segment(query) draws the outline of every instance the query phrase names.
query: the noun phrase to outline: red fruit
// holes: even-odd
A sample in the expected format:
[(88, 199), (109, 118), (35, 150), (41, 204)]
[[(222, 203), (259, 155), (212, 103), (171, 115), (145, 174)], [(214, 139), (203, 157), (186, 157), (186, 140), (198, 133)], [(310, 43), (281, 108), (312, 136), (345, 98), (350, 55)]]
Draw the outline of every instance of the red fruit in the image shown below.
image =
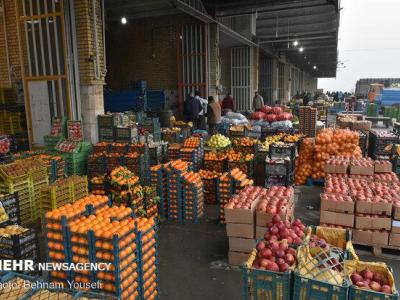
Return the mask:
[(375, 281), (371, 281), (369, 285), (370, 288), (375, 291), (379, 292), (381, 289), (381, 285), (379, 283)]
[(368, 283), (367, 283), (364, 281), (359, 281), (355, 283), (356, 286), (362, 288), (368, 287)]
[(271, 239), (271, 234), (268, 232), (264, 234), (264, 238), (267, 242), (268, 241)]
[(353, 273), (350, 277), (352, 281), (353, 284), (357, 284), (355, 283), (359, 282), (363, 280), (363, 278), (359, 273), (355, 272), (356, 273)]
[(302, 241), (299, 237), (295, 237), (297, 238), (293, 239), (293, 244), (299, 245), (303, 242)]
[(270, 223), (267, 224), (267, 227), (270, 228), (274, 225), (271, 221)]
[(269, 260), (268, 260), (264, 258), (261, 258), (259, 262), (260, 266), (266, 268), (269, 264)]
[(303, 225), (300, 219), (296, 219), (293, 223), (293, 225), (298, 226)]
[(279, 271), (282, 272), (287, 272), (289, 268), (289, 265), (286, 263), (284, 262), (278, 265), (279, 267)]
[(261, 256), (264, 258), (270, 258), (272, 257), (272, 253), (271, 249), (267, 248), (265, 248), (261, 250)]
[(292, 254), (288, 253), (285, 256), (285, 260), (289, 266), (292, 266), (295, 262), (295, 258)]
[(278, 241), (278, 237), (275, 235), (271, 235), (270, 239), (268, 240), (271, 242), (273, 242), (276, 241), (274, 242)]
[(288, 229), (286, 228), (284, 228), (280, 230), (279, 233), (281, 238), (286, 239), (289, 235), (290, 233)]
[(268, 270), (275, 272), (279, 272), (279, 266), (274, 262), (270, 262), (266, 268)]
[(286, 251), (288, 248), (288, 244), (289, 243), (283, 242), (279, 244), (279, 248), (284, 251)]
[(296, 254), (296, 250), (292, 248), (288, 248), (287, 251), (287, 253), (292, 254), (295, 258)]
[(381, 288), (380, 292), (388, 294), (392, 294), (392, 290), (390, 286), (388, 285), (382, 285)]
[(270, 242), (269, 246), (272, 252), (273, 253), (277, 253), (275, 252), (279, 250), (279, 245), (275, 240), (274, 242)]
[(274, 215), (272, 218), (272, 222), (275, 224), (281, 221), (281, 217), (278, 215)]
[(282, 250), (277, 250), (275, 254), (276, 257), (279, 258), (284, 258), (285, 256), (285, 252)]
[(261, 241), (258, 243), (257, 242), (256, 248), (259, 252), (260, 251), (264, 249), (266, 247), (265, 242)]
[(361, 277), (362, 275), (364, 279), (367, 279), (372, 280), (373, 276), (373, 272), (371, 271), (367, 268), (363, 270), (360, 273)]
[(279, 231), (278, 227), (274, 226), (269, 229), (269, 230), (271, 234), (276, 235), (280, 232)]
[(383, 277), (382, 275), (378, 273), (374, 273), (373, 276), (372, 280), (377, 282), (380, 283), (382, 282)]
[(277, 257), (276, 262), (279, 266), (281, 263), (285, 263), (285, 260), (282, 258), (278, 258)]
[(293, 242), (293, 238), (291, 237), (289, 237), (286, 239), (289, 244), (292, 244)]

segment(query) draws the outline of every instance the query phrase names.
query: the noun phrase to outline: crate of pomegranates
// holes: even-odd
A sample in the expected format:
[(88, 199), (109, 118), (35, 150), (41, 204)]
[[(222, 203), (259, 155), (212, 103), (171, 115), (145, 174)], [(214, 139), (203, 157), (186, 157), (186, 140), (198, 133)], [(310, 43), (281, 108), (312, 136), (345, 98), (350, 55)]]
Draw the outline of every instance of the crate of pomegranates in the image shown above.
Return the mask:
[(398, 299), (399, 295), (396, 289), (392, 269), (382, 262), (365, 262), (357, 260), (351, 260), (345, 262), (345, 271), (351, 283), (348, 300), (367, 300), (371, 299), (376, 300), (393, 300)]
[(274, 241), (270, 242), (260, 241), (252, 252), (248, 260), (244, 263), (242, 267), (244, 284), (243, 289), (243, 299), (248, 300), (259, 300), (270, 299), (291, 300), (291, 285), (292, 271), (296, 264), (296, 250), (290, 247), (286, 240), (280, 242)]

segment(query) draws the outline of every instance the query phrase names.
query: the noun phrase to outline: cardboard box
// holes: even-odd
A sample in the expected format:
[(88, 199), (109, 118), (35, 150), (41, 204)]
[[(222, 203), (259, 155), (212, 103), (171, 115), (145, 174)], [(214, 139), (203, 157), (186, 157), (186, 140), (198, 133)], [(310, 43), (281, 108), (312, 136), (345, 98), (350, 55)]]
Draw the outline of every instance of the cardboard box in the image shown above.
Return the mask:
[(393, 211), (392, 213), (393, 219), (400, 220), (400, 207), (393, 206)]
[(344, 165), (332, 165), (327, 163), (326, 165), (325, 163), (325, 167), (324, 169), (325, 173), (333, 173), (338, 174), (336, 173), (343, 174), (347, 174), (348, 164)]
[[(267, 227), (267, 224), (271, 222), (274, 215), (274, 214), (267, 213), (263, 212), (256, 212), (256, 225), (262, 227)], [(292, 221), (294, 216), (294, 205), (292, 205), (291, 208), (289, 208), (287, 213), (285, 214), (279, 214), (282, 220), (287, 220)]]
[(375, 202), (357, 201), (356, 202), (356, 211), (357, 213), (370, 214), (377, 214), (391, 216), (392, 214), (392, 203)]
[(333, 212), (321, 210), (320, 215), (320, 223), (324, 223), (328, 224), (345, 226), (348, 227), (353, 227), (354, 225), (354, 215), (352, 214)]
[(375, 162), (374, 167), (374, 172), (377, 173), (388, 173), (392, 172), (392, 163), (388, 161), (383, 164), (382, 164)]
[(229, 264), (236, 266), (240, 266), (241, 265), (249, 259), (250, 255), (250, 253), (241, 252), (229, 251), (228, 256), (228, 260)]
[(327, 163), (326, 165), (325, 163), (325, 167), (324, 169), (325, 173), (336, 173), (336, 165), (332, 165)]
[(381, 217), (361, 216), (356, 216), (355, 221), (355, 228), (360, 229), (373, 229), (382, 230), (382, 229), (390, 231), (391, 229), (391, 218), (385, 217)]
[(229, 250), (232, 251), (249, 253), (255, 248), (256, 244), (256, 240), (254, 239), (239, 238), (233, 237), (229, 237)]
[(400, 221), (398, 220), (392, 220), (392, 225), (391, 232), (394, 233), (400, 233)]
[(387, 246), (389, 241), (389, 233), (385, 231), (383, 232), (376, 232), (364, 230), (360, 230), (354, 229), (352, 233), (353, 241), (353, 242), (357, 244), (358, 243), (372, 245), (378, 245)]
[(396, 233), (391, 233), (389, 236), (389, 246), (400, 247), (400, 234)]
[(351, 129), (353, 130), (366, 131), (370, 131), (372, 126), (372, 122), (367, 120), (364, 120), (360, 121), (353, 121), (351, 124)]
[(256, 226), (256, 230), (255, 237), (256, 240), (263, 239), (266, 232), (267, 232), (267, 228), (265, 227)]
[(374, 166), (367, 167), (365, 166), (350, 166), (350, 174), (367, 175), (373, 175), (374, 173)]
[(321, 211), (327, 211), (344, 213), (353, 214), (354, 212), (355, 203), (354, 202), (344, 201), (339, 201), (341, 202), (322, 199), (321, 197), (321, 202), (320, 206)]
[(225, 218), (226, 223), (239, 223), (250, 224), (254, 224), (255, 213), (255, 209), (257, 205), (258, 201), (258, 199), (252, 202), (251, 209), (234, 209), (224, 208)]
[(232, 223), (228, 223), (226, 224), (227, 236), (230, 237), (239, 237), (243, 238), (254, 239), (254, 224), (242, 224)]

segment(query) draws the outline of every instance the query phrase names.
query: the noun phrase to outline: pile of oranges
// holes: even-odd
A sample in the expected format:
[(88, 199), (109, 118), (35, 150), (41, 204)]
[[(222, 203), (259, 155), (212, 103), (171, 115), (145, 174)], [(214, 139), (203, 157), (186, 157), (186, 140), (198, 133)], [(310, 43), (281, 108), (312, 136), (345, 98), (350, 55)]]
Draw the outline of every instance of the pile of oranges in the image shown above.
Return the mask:
[(227, 152), (227, 160), (231, 162), (237, 162), (250, 161), (254, 158), (254, 154), (245, 154), (241, 152), (237, 152), (233, 150), (231, 150)]
[(110, 175), (111, 177), (111, 184), (119, 187), (126, 186), (132, 186), (136, 185), (139, 181), (139, 177), (126, 168), (122, 166), (121, 166), (112, 170)]
[(201, 138), (197, 137), (189, 137), (184, 141), (183, 146), (185, 148), (198, 148), (201, 144)]
[(313, 179), (325, 178), (325, 164), (328, 159), (333, 156), (339, 156), (360, 158), (363, 155), (359, 146), (359, 133), (345, 129), (334, 129), (328, 128), (320, 131), (315, 138), (315, 142), (311, 139), (305, 139), (303, 140), (299, 156), (296, 167), (295, 183), (298, 185), (305, 184), (308, 176), (312, 176)]
[(183, 188), (183, 193), (182, 202), (183, 208), (183, 217), (185, 221), (196, 221), (203, 216), (204, 212), (204, 186), (201, 177), (199, 173), (190, 172), (186, 172), (182, 174)]
[(237, 138), (233, 140), (233, 146), (250, 147), (258, 143), (258, 140), (250, 138), (251, 137), (243, 137), (241, 138)]

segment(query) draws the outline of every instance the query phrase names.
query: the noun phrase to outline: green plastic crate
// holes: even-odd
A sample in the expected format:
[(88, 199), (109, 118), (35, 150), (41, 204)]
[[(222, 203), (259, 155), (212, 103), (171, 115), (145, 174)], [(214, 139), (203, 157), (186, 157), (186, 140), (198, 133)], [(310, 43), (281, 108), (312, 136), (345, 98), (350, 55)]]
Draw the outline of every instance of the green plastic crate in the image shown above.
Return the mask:
[(349, 295), (348, 300), (397, 300), (399, 299), (399, 295), (398, 293), (390, 295), (379, 292), (375, 292), (371, 290), (360, 289), (352, 286), (349, 289)]
[(348, 300), (348, 294), (349, 284), (345, 280), (342, 286), (332, 284), (313, 279), (303, 277), (299, 273), (295, 272), (293, 275), (294, 282), (293, 289), (293, 300)]
[(258, 252), (254, 249), (247, 262), (242, 265), (243, 283), (244, 281), (243, 290), (243, 300), (291, 300), (292, 272), (288, 272), (282, 273), (256, 269), (251, 268), (251, 267)]

